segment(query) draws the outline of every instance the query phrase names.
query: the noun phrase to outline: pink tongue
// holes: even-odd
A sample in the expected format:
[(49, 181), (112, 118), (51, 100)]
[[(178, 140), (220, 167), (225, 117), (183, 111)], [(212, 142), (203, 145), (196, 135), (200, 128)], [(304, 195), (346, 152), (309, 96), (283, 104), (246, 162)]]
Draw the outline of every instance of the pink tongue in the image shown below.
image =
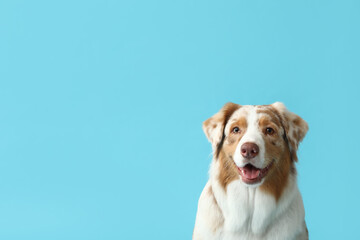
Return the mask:
[(244, 167), (244, 174), (246, 178), (250, 179), (254, 179), (258, 177), (259, 175), (260, 169), (258, 169), (254, 167)]

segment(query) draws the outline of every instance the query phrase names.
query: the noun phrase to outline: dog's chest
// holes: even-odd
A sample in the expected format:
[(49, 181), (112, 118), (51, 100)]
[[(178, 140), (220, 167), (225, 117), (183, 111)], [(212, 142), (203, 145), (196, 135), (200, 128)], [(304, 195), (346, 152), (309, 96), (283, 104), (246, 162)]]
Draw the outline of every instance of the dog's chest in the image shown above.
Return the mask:
[(238, 235), (248, 236), (250, 234), (261, 235), (265, 233), (275, 214), (276, 206), (275, 198), (271, 195), (265, 193), (256, 188), (249, 188), (244, 186), (239, 181), (235, 181), (229, 184), (225, 195), (219, 197), (219, 204), (223, 211), (225, 221), (224, 224), (224, 232), (236, 233)]

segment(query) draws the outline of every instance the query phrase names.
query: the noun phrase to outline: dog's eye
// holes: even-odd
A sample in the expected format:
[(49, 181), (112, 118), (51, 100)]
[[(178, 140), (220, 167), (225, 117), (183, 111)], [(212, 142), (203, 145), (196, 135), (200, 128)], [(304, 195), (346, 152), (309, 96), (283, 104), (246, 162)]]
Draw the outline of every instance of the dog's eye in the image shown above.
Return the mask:
[(273, 128), (272, 128), (269, 127), (265, 129), (265, 133), (268, 135), (273, 135), (275, 132)]
[(234, 127), (232, 131), (234, 133), (240, 133), (240, 129), (238, 127)]

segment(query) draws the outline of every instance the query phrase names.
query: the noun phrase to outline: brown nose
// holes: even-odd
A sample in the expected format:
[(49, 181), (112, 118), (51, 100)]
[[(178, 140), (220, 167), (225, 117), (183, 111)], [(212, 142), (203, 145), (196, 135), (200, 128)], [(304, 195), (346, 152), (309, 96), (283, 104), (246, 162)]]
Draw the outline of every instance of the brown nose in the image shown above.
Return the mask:
[(258, 155), (259, 149), (259, 147), (255, 143), (247, 142), (241, 146), (241, 153), (244, 158), (251, 159)]

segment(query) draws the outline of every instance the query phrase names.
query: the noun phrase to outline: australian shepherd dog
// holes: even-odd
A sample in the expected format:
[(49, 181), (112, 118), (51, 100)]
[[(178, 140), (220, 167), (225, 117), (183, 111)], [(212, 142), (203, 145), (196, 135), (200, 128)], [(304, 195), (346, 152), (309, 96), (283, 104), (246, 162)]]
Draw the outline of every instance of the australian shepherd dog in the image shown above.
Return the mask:
[(308, 125), (301, 117), (287, 110), (284, 104), (277, 102), (270, 105), (249, 105), (243, 106), (229, 102), (217, 113), (203, 123), (203, 129), (213, 148), (213, 158), (209, 172), (209, 179), (200, 196), (193, 235), (193, 240), (237, 240), (241, 239), (250, 240), (300, 240), (308, 239), (308, 233), (305, 221), (305, 214), (302, 198), (297, 185), (295, 164), (298, 160), (297, 153), (298, 147), (308, 130)]

